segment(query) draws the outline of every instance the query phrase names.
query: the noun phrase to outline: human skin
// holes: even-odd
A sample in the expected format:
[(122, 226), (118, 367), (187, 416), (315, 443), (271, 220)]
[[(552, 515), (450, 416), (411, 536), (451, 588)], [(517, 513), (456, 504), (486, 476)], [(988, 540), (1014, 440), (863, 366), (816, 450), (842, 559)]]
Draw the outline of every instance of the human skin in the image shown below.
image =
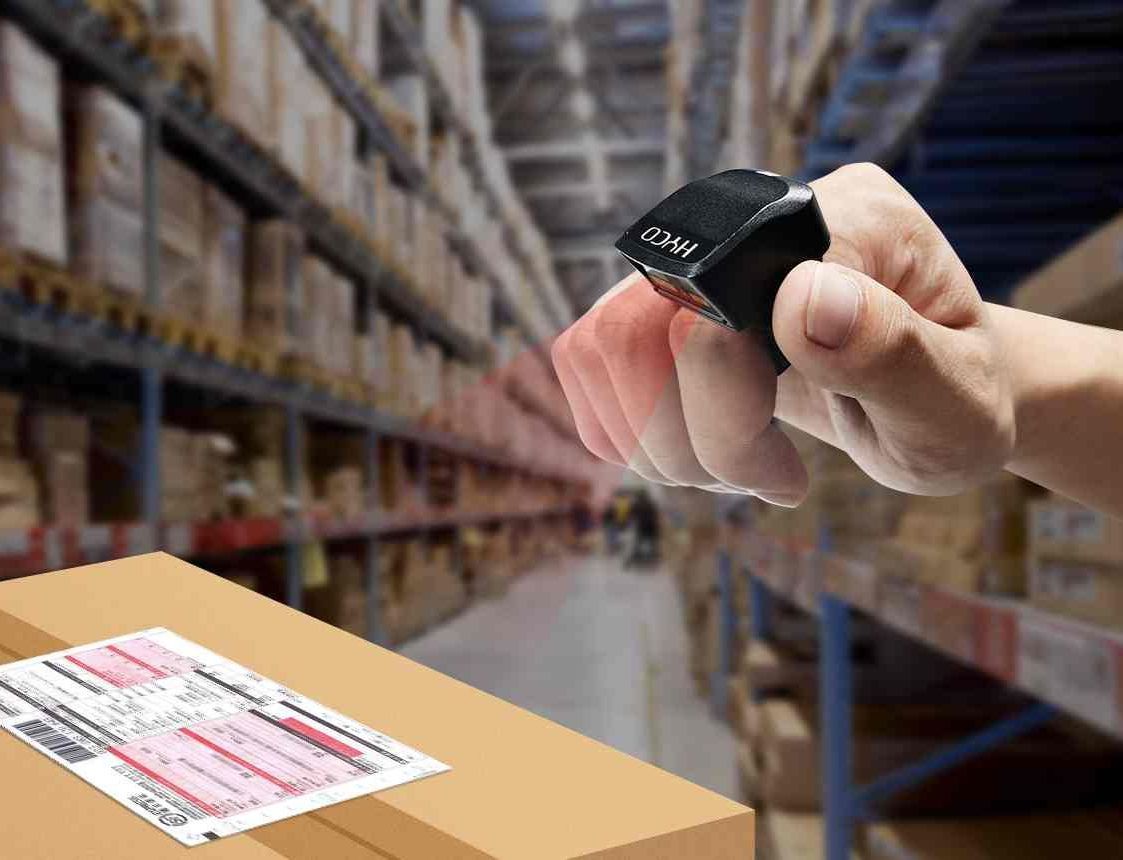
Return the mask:
[(984, 302), (957, 254), (919, 204), (889, 175), (872, 164), (848, 165), (812, 184), (833, 240), (822, 262), (805, 262), (788, 274), (777, 295), (773, 316), (773, 333), (792, 366), (778, 377), (756, 336), (719, 327), (657, 295), (640, 275), (632, 275), (611, 289), (553, 344), (552, 357), (582, 440), (593, 453), (661, 483), (756, 495), (775, 504), (795, 506), (806, 496), (809, 477), (804, 463), (774, 416), (846, 451), (862, 470), (887, 487), (920, 495), (949, 495), (968, 489), (1006, 469), (1107, 513), (1123, 517), (1123, 482), (1118, 465), (1123, 457), (1123, 333), (1063, 321)]

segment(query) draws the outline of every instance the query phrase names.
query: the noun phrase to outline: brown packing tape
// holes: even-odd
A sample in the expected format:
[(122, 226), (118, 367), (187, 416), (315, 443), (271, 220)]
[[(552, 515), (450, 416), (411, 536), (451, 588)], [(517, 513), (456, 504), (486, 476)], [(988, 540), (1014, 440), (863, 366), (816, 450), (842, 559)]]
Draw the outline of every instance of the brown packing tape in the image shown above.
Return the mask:
[[(367, 724), (452, 766), (451, 772), (318, 811), (289, 826), (333, 829), (309, 834), (318, 856), (333, 856), (325, 840), (344, 833), (376, 858), (586, 857), (625, 860), (662, 856), (722, 860), (752, 856), (753, 815), (750, 810), (301, 614), (166, 555), (158, 553), (0, 584), (0, 642), (13, 651), (43, 653), (64, 643), (82, 643), (162, 625)], [(184, 856), (184, 850), (128, 811), (26, 749), (0, 742), (0, 770), (16, 766), (36, 792), (67, 804), (67, 827), (47, 827), (37, 799), (18, 799), (4, 811), (36, 825), (9, 837), (19, 856)], [(273, 857), (289, 849), (267, 848), (261, 837), (284, 829), (272, 826), (199, 849), (211, 857)]]

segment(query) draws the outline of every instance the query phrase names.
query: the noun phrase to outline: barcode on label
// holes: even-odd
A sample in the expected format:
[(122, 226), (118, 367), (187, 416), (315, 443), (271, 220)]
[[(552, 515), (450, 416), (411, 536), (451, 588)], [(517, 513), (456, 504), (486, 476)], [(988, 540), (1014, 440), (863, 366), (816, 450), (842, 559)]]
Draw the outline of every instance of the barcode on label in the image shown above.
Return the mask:
[(29, 738), (34, 742), (70, 764), (76, 764), (96, 757), (94, 753), (57, 731), (49, 725), (40, 720), (32, 720), (15, 725), (15, 729)]

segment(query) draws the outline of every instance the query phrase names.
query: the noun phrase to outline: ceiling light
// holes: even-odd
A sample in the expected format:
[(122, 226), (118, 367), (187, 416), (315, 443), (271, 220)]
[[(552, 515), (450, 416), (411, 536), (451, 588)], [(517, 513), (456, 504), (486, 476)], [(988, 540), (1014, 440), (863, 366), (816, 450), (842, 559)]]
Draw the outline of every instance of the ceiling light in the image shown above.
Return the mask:
[(583, 88), (579, 88), (574, 90), (570, 98), (570, 108), (575, 118), (583, 125), (589, 124), (593, 119), (595, 112), (595, 103), (593, 97), (587, 89)]
[(559, 60), (562, 68), (570, 78), (577, 79), (584, 77), (587, 67), (587, 58), (583, 45), (576, 38), (568, 37), (562, 42), (559, 52)]

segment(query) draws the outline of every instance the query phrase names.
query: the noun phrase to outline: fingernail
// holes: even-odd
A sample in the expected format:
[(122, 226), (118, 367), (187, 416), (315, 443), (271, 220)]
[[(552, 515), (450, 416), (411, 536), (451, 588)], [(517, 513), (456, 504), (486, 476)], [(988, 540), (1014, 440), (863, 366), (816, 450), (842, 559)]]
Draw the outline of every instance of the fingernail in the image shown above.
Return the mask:
[(763, 493), (757, 492), (754, 494), (764, 501), (777, 506), (788, 508), (795, 508), (803, 501), (803, 495), (797, 494)]
[(832, 266), (821, 264), (816, 267), (810, 299), (808, 304), (805, 327), (808, 338), (823, 347), (836, 349), (844, 345), (854, 326), (859, 312), (860, 294), (857, 285), (844, 273)]

